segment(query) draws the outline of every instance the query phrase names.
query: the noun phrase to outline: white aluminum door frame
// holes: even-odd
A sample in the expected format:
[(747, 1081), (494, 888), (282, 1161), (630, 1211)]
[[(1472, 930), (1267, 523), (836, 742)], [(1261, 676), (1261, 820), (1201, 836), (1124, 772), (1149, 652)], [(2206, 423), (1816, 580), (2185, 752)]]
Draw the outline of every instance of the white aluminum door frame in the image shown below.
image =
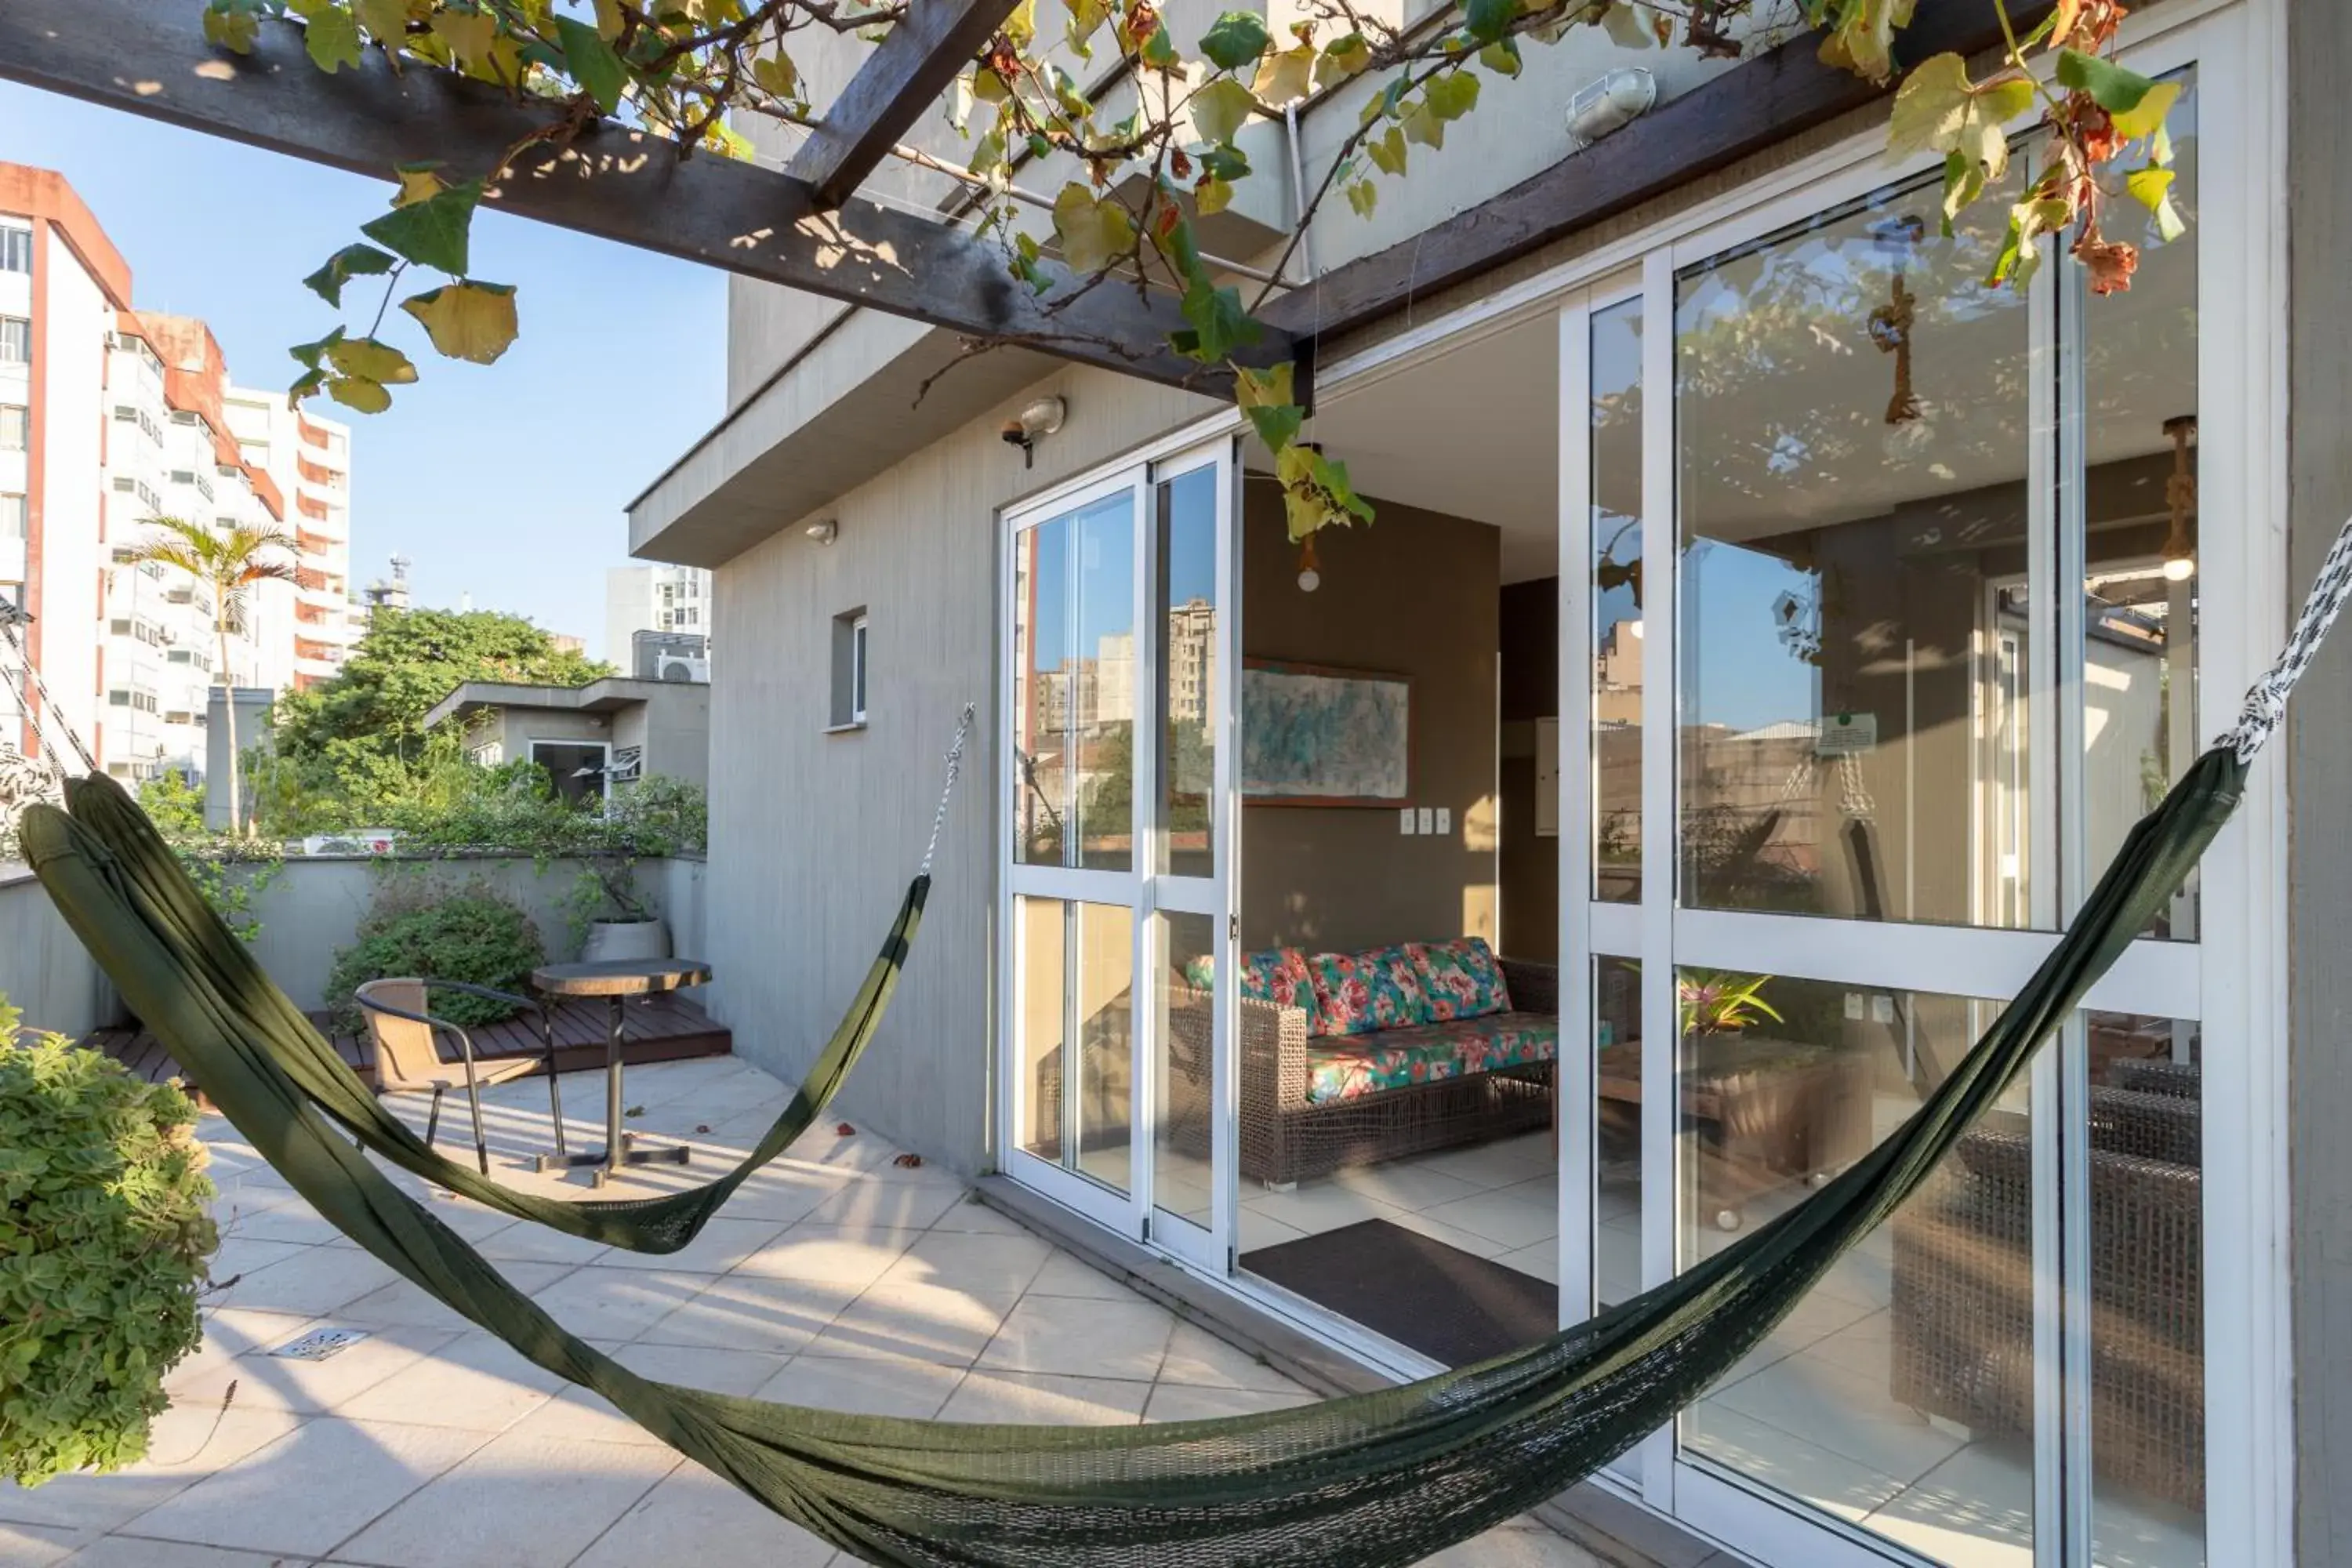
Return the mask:
[[(2291, 1379), (2284, 1324), (2284, 1151), (2266, 1133), (2282, 1113), (2283, 892), (2284, 780), (2272, 767), (2207, 860), (2203, 943), (2137, 942), (2084, 1005), (2192, 1019), (2252, 1046), (2251, 1068), (2206, 1086), (2208, 1527), (2213, 1562), (2291, 1563)], [(1717, 948), (1750, 968), (1764, 945), (1780, 972), (1980, 994), (2011, 991), (2055, 939), (2042, 932), (1897, 926), (1677, 910), (1670, 855), (1678, 820), (1675, 599), (1679, 563), (1672, 394), (1674, 283), (1678, 268), (1889, 184), (1907, 172), (1861, 160), (1704, 231), (1691, 231), (1645, 256), (1644, 620), (1643, 789), (1644, 878), (1637, 929), (1626, 908), (1591, 900), (1590, 764), (1561, 768), (1562, 921), (1563, 1016), (1590, 1021), (1592, 959), (1629, 952), (1704, 964)], [(2152, 75), (2198, 61), (2204, 164), (2200, 279), (2200, 478), (2206, 496), (2243, 498), (2250, 517), (2276, 518), (2278, 434), (2268, 415), (2279, 390), (2277, 261), (2260, 222), (2268, 180), (2229, 180), (2220, 170), (2273, 168), (2277, 130), (2246, 85), (2249, 55), (2275, 52), (2279, 33), (2273, 0), (2204, 5), (2133, 26), (2131, 63)], [(1643, 1500), (1771, 1563), (1874, 1563), (1906, 1555), (1679, 1455), (1664, 1432), (1631, 1455)], [(2283, 627), (2283, 524), (2210, 529), (2200, 541), (2200, 585), (2210, 605), (2198, 651), (2206, 729), (2271, 655)], [(1599, 289), (1560, 296), (1561, 712), (1589, 710), (1589, 317), (1602, 302)], [(2056, 917), (2057, 655), (2063, 633), (2060, 574), (2048, 569), (2032, 616), (2043, 650), (2029, 676), (2029, 764), (2043, 795), (2030, 852), (2038, 925)], [(1645, 1279), (1670, 1275), (1677, 1241), (1680, 1193), (1670, 1048), (1646, 1052), (1643, 1125)], [(2044, 1540), (2069, 1561), (2088, 1563), (2086, 1434), (2077, 1373), (2065, 1439), (2041, 1443), (2074, 1492)], [(1591, 1299), (1590, 1159), (1562, 1161), (1562, 1317)], [(2052, 1126), (2047, 1161), (2058, 1152), (2059, 1085), (2061, 1058), (2083, 1058), (2079, 1020), (2067, 1050), (2045, 1052), (2036, 1068), (2036, 1121)], [(1562, 1062), (1562, 1127), (1577, 1127), (1591, 1110), (1590, 1063)], [(1644, 964), (1644, 1016), (1672, 1017), (1671, 964)], [(2053, 378), (2037, 375), (2033, 427), (2046, 431), (2058, 416)], [(2035, 440), (2036, 478), (2054, 479), (2054, 449)], [(2032, 308), (2044, 323), (2055, 314), (2046, 275)], [(2052, 514), (2033, 531), (2053, 547), (2061, 519)], [(2053, 1236), (2038, 1268), (2061, 1266)], [(2080, 1338), (2059, 1354), (2079, 1366)], [(2040, 1342), (2057, 1346), (2055, 1313)]]

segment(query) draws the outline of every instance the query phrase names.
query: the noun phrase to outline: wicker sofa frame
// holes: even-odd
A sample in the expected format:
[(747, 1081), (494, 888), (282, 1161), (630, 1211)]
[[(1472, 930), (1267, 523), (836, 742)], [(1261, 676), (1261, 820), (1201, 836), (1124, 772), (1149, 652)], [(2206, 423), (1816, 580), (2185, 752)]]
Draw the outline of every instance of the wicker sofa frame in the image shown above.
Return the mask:
[[(2090, 1259), (2093, 1460), (2101, 1477), (2195, 1510), (2204, 1506), (2203, 1313), (2198, 1069), (2165, 1062), (2117, 1061), (2090, 1098)], [(1983, 1433), (2024, 1437), (2033, 1431), (2031, 1145), (2024, 1133), (1979, 1129), (1962, 1141), (1939, 1183), (1896, 1218), (1892, 1237), (1892, 1394), (1900, 1402)]]
[[(1278, 1189), (1344, 1168), (1549, 1128), (1551, 1123), (1554, 1063), (1537, 1063), (1385, 1089), (1337, 1101), (1310, 1102), (1310, 1016), (1307, 1010), (1246, 998), (1240, 1002), (1239, 1135), (1241, 1176)], [(1166, 994), (1169, 1067), (1166, 1083), (1168, 1141), (1178, 1152), (1206, 1160), (1210, 1152), (1213, 1012), (1210, 993), (1171, 983)], [(1557, 1024), (1559, 986), (1556, 966), (1503, 958), (1500, 962), (1514, 1006), (1498, 1023), (1534, 1014)], [(1063, 1073), (1059, 1048), (1043, 1057), (1035, 1068), (1035, 1133), (1028, 1147), (1043, 1158), (1058, 1158)], [(1129, 1136), (1122, 1122), (1090, 1128), (1097, 1141), (1108, 1145)]]

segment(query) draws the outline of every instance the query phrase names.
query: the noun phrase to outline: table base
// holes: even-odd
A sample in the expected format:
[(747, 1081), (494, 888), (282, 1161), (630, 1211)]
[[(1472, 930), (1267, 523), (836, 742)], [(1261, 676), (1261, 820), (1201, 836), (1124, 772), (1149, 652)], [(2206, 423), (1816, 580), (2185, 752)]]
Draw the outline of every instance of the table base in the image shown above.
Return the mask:
[(637, 1147), (633, 1138), (626, 1140), (617, 1161), (613, 1157), (610, 1149), (572, 1154), (543, 1154), (536, 1157), (535, 1169), (540, 1172), (593, 1167), (592, 1185), (602, 1188), (621, 1168), (662, 1163), (688, 1164), (692, 1150), (684, 1146)]

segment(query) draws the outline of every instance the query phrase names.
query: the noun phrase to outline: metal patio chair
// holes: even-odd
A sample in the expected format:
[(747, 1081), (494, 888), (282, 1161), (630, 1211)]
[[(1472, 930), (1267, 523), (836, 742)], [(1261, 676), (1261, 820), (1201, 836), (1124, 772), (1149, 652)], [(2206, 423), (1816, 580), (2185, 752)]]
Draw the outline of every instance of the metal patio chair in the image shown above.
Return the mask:
[[(542, 1064), (548, 1076), (555, 1149), (559, 1157), (566, 1153), (551, 1016), (541, 1004), (530, 998), (467, 983), (411, 977), (373, 980), (358, 986), (353, 994), (366, 1018), (375, 1050), (378, 1091), (430, 1089), (432, 1095), (425, 1136), (428, 1146), (435, 1141), (444, 1095), (449, 1089), (462, 1086), (467, 1093), (478, 1160), (483, 1174), (489, 1172), (478, 1089), (519, 1079)], [(478, 1057), (469, 1030), (429, 1012), (432, 992), (450, 991), (499, 1001), (536, 1016), (543, 1046), (541, 1056)], [(443, 1059), (436, 1043), (436, 1030), (455, 1036), (460, 1052), (457, 1061)]]

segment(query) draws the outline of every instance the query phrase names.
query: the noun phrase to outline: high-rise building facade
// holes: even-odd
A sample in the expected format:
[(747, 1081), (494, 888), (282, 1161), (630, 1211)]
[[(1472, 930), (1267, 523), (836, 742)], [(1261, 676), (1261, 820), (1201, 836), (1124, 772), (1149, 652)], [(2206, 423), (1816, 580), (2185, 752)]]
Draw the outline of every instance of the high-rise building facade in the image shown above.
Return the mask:
[[(334, 668), (333, 647), (348, 640), (339, 600), (348, 539), (348, 435), (340, 426), (289, 414), (290, 484), (279, 479), (273, 435), (250, 452), (237, 426), (258, 395), (233, 394), (220, 347), (202, 321), (135, 309), (130, 267), (68, 181), (54, 172), (0, 162), (0, 595), (32, 618), (20, 635), (37, 682), (0, 647), (0, 748), (26, 752), (78, 734), (105, 772), (133, 781), (174, 769), (197, 777), (205, 771), (207, 694), (215, 684), (287, 689)], [(211, 592), (179, 571), (130, 559), (163, 516), (224, 528), (247, 523), (295, 535), (305, 584), (262, 584), (230, 629), (225, 669)], [(299, 445), (303, 422), (330, 439), (306, 470)], [(313, 599), (327, 636), (305, 637)]]
[(297, 581), (283, 592), (268, 595), (262, 637), (272, 662), (259, 684), (277, 689), (302, 689), (333, 679), (357, 634), (351, 613), (350, 431), (347, 425), (289, 406), (283, 392), (231, 386), (223, 394), (229, 425), (247, 460), (268, 471), (289, 502), (284, 528), (297, 541)]
[(609, 569), (607, 579), (604, 659), (625, 668), (631, 665), (634, 634), (640, 631), (694, 634), (704, 637), (707, 650), (712, 630), (711, 574), (704, 569), (668, 564), (646, 564)]

